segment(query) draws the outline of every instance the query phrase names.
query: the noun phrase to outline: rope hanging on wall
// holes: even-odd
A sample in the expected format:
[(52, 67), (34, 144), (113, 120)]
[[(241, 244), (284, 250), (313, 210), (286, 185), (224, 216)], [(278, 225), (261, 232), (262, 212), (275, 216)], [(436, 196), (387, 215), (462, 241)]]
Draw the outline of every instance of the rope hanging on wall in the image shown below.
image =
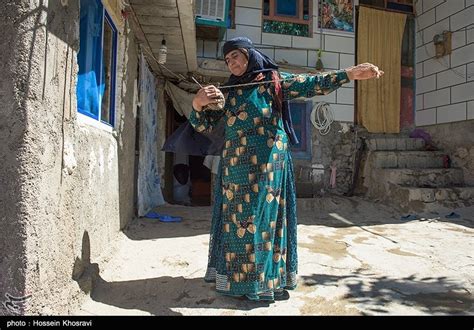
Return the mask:
[(328, 134), (331, 128), (331, 125), (334, 120), (333, 110), (327, 102), (319, 102), (314, 105), (310, 117), (310, 119), (314, 127), (318, 129), (321, 135), (325, 135)]

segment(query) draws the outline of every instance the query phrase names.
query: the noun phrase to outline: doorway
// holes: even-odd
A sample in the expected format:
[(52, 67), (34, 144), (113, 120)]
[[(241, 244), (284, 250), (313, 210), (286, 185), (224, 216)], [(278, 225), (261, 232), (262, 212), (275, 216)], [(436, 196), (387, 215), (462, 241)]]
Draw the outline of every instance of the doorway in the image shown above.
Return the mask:
[[(165, 198), (168, 203), (195, 206), (207, 206), (211, 205), (211, 171), (203, 163), (206, 156), (198, 156), (167, 152), (165, 154)], [(181, 115), (176, 111), (170, 98), (165, 93), (166, 111), (166, 139), (179, 127), (187, 121), (186, 117)]]

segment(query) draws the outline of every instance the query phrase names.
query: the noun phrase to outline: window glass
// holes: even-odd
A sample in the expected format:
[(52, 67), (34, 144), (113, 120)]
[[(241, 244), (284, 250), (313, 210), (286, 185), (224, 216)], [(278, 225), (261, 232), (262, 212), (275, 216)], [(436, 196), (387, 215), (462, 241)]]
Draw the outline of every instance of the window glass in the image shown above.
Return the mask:
[(98, 119), (99, 100), (103, 92), (103, 86), (100, 82), (101, 79), (100, 74), (101, 59), (100, 55), (101, 51), (102, 35), (103, 5), (98, 1), (94, 0), (82, 0), (80, 8), (80, 49), (78, 55), (78, 63), (79, 67), (77, 89), (77, 94), (78, 108), (79, 112), (83, 113), (92, 117)]
[(292, 154), (295, 159), (311, 159), (312, 155), (311, 128), (311, 123), (309, 119), (312, 108), (312, 101), (305, 101), (295, 100), (290, 102), (290, 107), (291, 115), (293, 126), (294, 131), (299, 143), (291, 146)]
[(276, 0), (276, 9), (275, 11), (276, 15), (291, 16), (297, 16), (298, 14), (297, 2), (293, 0)]
[(263, 3), (263, 15), (267, 16), (270, 15), (270, 0), (264, 0)]
[(114, 93), (111, 93), (112, 89), (112, 78), (113, 72), (112, 67), (114, 62), (113, 59), (113, 48), (114, 42), (113, 38), (114, 32), (108, 21), (109, 20), (105, 20), (104, 25), (103, 50), (103, 60), (102, 71), (105, 88), (101, 104), (101, 121), (111, 124), (111, 95)]
[(309, 8), (309, 0), (304, 0), (303, 3), (303, 19), (305, 20), (309, 20), (310, 15)]
[(80, 5), (80, 40), (79, 51), (77, 56), (79, 69), (76, 93), (77, 97), (78, 111), (79, 112), (102, 122), (113, 125), (115, 103), (114, 105), (115, 76), (116, 72), (117, 32), (109, 16), (105, 10), (100, 0), (81, 0)]

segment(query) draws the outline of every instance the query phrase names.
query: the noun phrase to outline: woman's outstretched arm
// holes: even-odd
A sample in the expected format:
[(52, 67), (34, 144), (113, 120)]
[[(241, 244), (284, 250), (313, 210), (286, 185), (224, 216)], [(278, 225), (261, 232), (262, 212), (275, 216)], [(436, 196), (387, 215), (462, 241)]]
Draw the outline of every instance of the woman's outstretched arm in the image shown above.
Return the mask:
[(376, 66), (370, 63), (363, 63), (346, 69), (320, 73), (314, 75), (306, 74), (293, 74), (281, 73), (282, 78), (286, 80), (282, 82), (284, 99), (290, 99), (298, 97), (312, 97), (316, 95), (326, 95), (337, 89), (344, 84), (349, 82), (352, 80), (363, 80), (380, 77), (385, 73)]

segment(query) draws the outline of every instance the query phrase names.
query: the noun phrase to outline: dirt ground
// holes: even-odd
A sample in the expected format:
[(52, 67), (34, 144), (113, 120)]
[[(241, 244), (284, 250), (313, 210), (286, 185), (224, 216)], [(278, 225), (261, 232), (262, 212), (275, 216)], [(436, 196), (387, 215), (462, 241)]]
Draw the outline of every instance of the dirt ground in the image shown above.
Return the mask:
[[(216, 294), (213, 284), (205, 283), (203, 279), (206, 270), (211, 207), (190, 207), (167, 205), (155, 210), (160, 213), (184, 217), (181, 223), (164, 223), (154, 219), (141, 218), (133, 220), (120, 237), (107, 262), (92, 264), (100, 271), (91, 294), (73, 315), (474, 315), (474, 207), (454, 209), (440, 208), (427, 214), (419, 214), (416, 220), (401, 219), (405, 215), (392, 208), (355, 197), (349, 198), (330, 196), (299, 202), (298, 219), (299, 268), (297, 289), (290, 292), (290, 300), (271, 303), (255, 302)], [(454, 210), (461, 218), (448, 219), (444, 217)]]

